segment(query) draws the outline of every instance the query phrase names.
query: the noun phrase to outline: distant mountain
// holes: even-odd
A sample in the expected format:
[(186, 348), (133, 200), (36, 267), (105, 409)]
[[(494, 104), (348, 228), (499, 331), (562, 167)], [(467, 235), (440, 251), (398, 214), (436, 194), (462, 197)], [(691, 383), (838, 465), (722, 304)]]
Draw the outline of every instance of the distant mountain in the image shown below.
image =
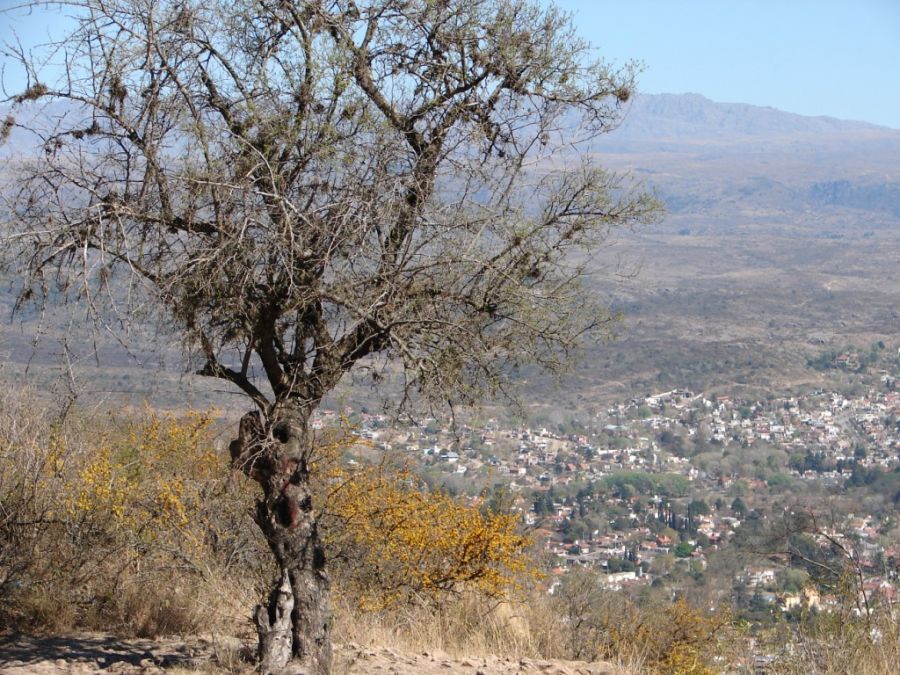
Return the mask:
[(900, 218), (900, 130), (854, 121), (798, 115), (771, 108), (738, 103), (717, 103), (697, 94), (643, 94), (633, 100), (620, 127), (596, 139), (592, 147), (599, 165), (632, 171), (657, 190), (672, 214), (691, 217), (693, 227), (704, 224), (720, 230), (753, 214), (780, 212), (791, 220), (806, 212), (809, 223), (850, 210), (877, 216), (876, 228), (883, 226), (882, 217)]
[(665, 138), (694, 139), (733, 139), (737, 136), (751, 137), (817, 134), (855, 134), (890, 130), (863, 122), (847, 121), (824, 116), (811, 117), (785, 112), (774, 108), (738, 103), (724, 103), (714, 102), (697, 93), (682, 94), (643, 94), (635, 97), (623, 125), (614, 134), (620, 138), (660, 139)]
[(562, 406), (603, 397), (676, 386), (698, 389), (760, 386), (761, 391), (815, 381), (820, 376), (806, 368), (806, 358), (827, 348), (866, 347), (881, 339), (896, 351), (900, 278), (896, 273), (900, 242), (900, 130), (825, 117), (809, 117), (753, 105), (714, 102), (697, 94), (636, 96), (621, 126), (596, 140), (592, 149), (598, 165), (630, 173), (659, 194), (669, 210), (663, 222), (623, 238), (609, 259), (627, 261), (639, 272), (632, 284), (616, 289), (601, 280), (597, 291), (613, 293), (626, 318), (622, 340), (594, 351)]

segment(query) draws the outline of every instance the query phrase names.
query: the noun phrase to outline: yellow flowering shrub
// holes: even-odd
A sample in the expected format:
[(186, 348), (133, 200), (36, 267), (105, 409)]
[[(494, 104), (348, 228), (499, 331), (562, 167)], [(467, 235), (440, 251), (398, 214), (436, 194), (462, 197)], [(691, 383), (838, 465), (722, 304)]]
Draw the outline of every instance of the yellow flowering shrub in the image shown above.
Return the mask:
[(74, 460), (79, 465), (75, 471), (70, 471), (63, 487), (66, 509), (70, 516), (86, 515), (96, 519), (113, 518), (120, 534), (146, 542), (168, 538), (197, 545), (202, 539), (198, 530), (206, 526), (201, 517), (204, 486), (225, 475), (228, 465), (221, 453), (215, 453), (211, 437), (212, 413), (192, 412), (179, 416), (145, 410), (142, 415), (125, 419), (121, 424), (111, 424), (97, 432), (90, 452), (83, 453)]
[(632, 608), (630, 617), (608, 617), (606, 627), (609, 637), (608, 656), (630, 654), (643, 660), (646, 671), (663, 675), (712, 675), (716, 672), (711, 663), (718, 650), (720, 641), (729, 637), (727, 629), (731, 626), (731, 617), (727, 612), (705, 613), (695, 608), (683, 599), (679, 599), (658, 613), (647, 609), (639, 610)]
[(382, 465), (354, 470), (336, 469), (330, 473), (330, 487), (323, 506), (326, 517), (325, 537), (344, 591), (356, 597), (361, 608), (377, 609), (414, 596), (434, 599), (450, 591), (472, 591), (492, 597), (501, 596), (522, 582), (533, 571), (527, 550), (531, 540), (519, 532), (519, 518), (514, 514), (493, 513), (483, 509), (478, 501), (468, 504), (442, 493), (423, 491), (409, 472), (401, 469), (392, 471)]
[[(262, 568), (265, 550), (248, 515), (254, 487), (233, 475), (227, 455), (213, 439), (214, 413), (169, 414), (150, 410), (83, 417), (74, 413), (57, 425), (42, 424), (36, 413), (28, 434), (17, 432), (32, 413), (25, 407), (0, 425), (0, 502), (9, 507), (9, 517), (0, 521), (0, 627), (36, 625), (50, 629), (89, 628), (147, 634), (163, 631), (189, 631), (218, 619), (209, 607), (239, 605), (242, 618), (257, 571)], [(232, 602), (207, 596), (234, 571)]]

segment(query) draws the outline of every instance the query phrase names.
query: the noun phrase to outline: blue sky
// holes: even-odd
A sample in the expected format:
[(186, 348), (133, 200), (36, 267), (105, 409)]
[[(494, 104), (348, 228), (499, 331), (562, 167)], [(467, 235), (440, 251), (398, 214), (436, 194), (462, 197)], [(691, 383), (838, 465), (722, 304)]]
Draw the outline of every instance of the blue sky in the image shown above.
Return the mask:
[(579, 33), (593, 43), (604, 57), (620, 62), (632, 59), (643, 61), (646, 68), (640, 79), (640, 90), (650, 93), (698, 92), (714, 100), (770, 106), (797, 113), (862, 120), (900, 129), (900, 0), (556, 0), (557, 5), (574, 14)]
[[(900, 0), (556, 0), (556, 4), (573, 14), (580, 33), (598, 47), (598, 53), (612, 61), (641, 60), (647, 66), (639, 81), (642, 92), (696, 92), (715, 100), (766, 105), (797, 113), (863, 120), (900, 129)], [(9, 41), (16, 32), (25, 44), (33, 44), (60, 30), (55, 14), (40, 11), (29, 17), (21, 11), (0, 12), (0, 40)], [(18, 85), (10, 65), (6, 64), (6, 85)], [(22, 0), (0, 0), (0, 8), (5, 9), (19, 5)]]

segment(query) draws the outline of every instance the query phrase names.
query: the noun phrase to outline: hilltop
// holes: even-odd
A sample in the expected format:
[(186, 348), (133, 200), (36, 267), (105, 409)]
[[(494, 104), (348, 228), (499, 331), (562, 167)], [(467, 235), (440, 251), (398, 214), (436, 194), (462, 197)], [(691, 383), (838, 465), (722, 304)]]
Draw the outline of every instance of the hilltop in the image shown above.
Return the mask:
[(843, 120), (825, 116), (806, 116), (782, 111), (776, 108), (759, 106), (742, 103), (715, 102), (697, 93), (666, 94), (641, 94), (633, 100), (625, 120), (614, 135), (618, 141), (664, 139), (692, 142), (702, 139), (718, 139), (732, 141), (741, 138), (750, 138), (807, 135), (856, 134), (876, 134), (891, 130), (864, 122)]
[[(230, 637), (212, 636), (204, 638), (149, 640), (122, 640), (111, 636), (95, 634), (82, 634), (73, 636), (44, 637), (0, 636), (0, 672), (4, 675), (86, 675), (103, 672), (155, 674), (203, 672), (254, 673), (251, 663), (242, 663), (240, 653), (249, 650), (241, 641)], [(335, 675), (367, 675), (371, 673), (393, 673), (397, 675), (435, 675), (449, 672), (488, 675), (624, 675), (625, 671), (608, 664), (571, 661), (488, 657), (454, 658), (440, 651), (408, 653), (385, 647), (368, 648), (353, 644), (337, 646), (334, 668)]]

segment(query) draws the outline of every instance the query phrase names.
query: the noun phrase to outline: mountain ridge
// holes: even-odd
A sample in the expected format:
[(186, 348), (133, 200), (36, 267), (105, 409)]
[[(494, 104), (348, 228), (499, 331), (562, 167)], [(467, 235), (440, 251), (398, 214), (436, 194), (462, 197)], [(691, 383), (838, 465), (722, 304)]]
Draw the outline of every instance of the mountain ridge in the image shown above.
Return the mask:
[(736, 134), (743, 136), (771, 136), (797, 134), (847, 134), (884, 133), (900, 135), (899, 130), (862, 121), (846, 120), (825, 115), (811, 116), (789, 112), (772, 107), (735, 102), (716, 102), (698, 93), (663, 94), (639, 94), (633, 98), (619, 128), (614, 132), (615, 136), (631, 138), (639, 137), (660, 138), (689, 134), (695, 137), (718, 138)]

